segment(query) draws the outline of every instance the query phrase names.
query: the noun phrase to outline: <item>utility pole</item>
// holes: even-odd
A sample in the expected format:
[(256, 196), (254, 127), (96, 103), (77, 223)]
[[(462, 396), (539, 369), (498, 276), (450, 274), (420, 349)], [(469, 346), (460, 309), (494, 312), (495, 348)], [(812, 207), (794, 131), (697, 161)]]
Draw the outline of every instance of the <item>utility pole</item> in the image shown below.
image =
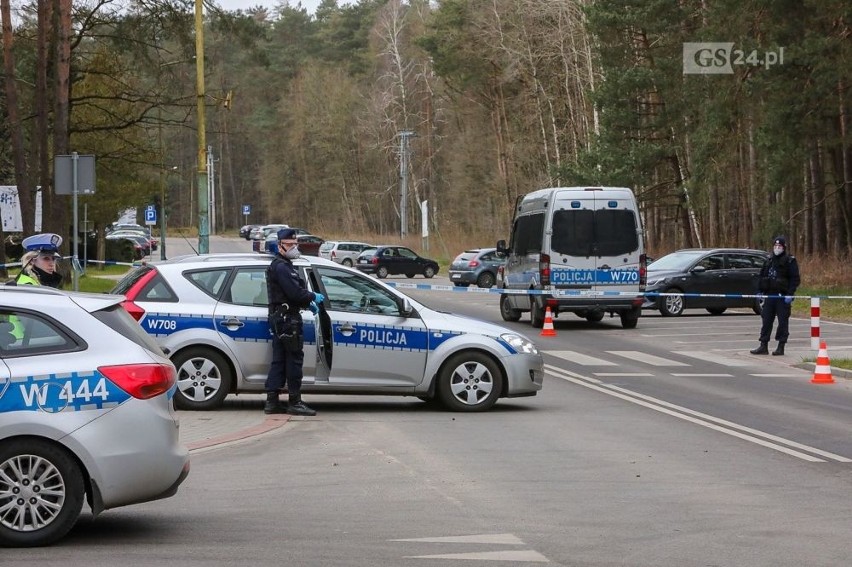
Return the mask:
[(204, 61), (203, 20), (202, 0), (195, 0), (196, 65), (197, 110), (198, 146), (197, 160), (198, 174), (198, 253), (203, 254), (209, 253), (208, 200), (208, 181), (206, 151), (205, 102)]
[(398, 133), (400, 140), (400, 147), (399, 149), (400, 157), (400, 235), (403, 240), (407, 235), (407, 220), (408, 176), (409, 150), (408, 142), (409, 138), (416, 135), (415, 132), (406, 130)]
[(216, 178), (215, 165), (215, 161), (213, 154), (213, 150), (212, 145), (207, 147), (207, 163), (208, 179), (209, 193), (208, 197), (209, 219), (209, 234), (216, 234), (216, 192), (215, 182)]

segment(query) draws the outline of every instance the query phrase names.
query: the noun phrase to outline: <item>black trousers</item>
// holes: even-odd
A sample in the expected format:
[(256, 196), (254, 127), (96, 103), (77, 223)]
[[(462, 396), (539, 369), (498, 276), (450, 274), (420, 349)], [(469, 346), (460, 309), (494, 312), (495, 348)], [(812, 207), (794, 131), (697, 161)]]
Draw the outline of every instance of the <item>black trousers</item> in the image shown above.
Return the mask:
[(786, 343), (789, 336), (789, 320), (791, 312), (791, 305), (785, 302), (783, 296), (767, 296), (764, 302), (762, 312), (762, 323), (759, 340), (763, 343), (768, 343), (771, 337), (774, 321), (777, 317), (778, 321), (778, 325), (775, 337), (779, 343)]
[(303, 375), (304, 349), (300, 348), (294, 351), (289, 349), (282, 340), (273, 335), (272, 343), (273, 357), (265, 384), (265, 392), (277, 392), (282, 389), (286, 381), (289, 396), (300, 396)]

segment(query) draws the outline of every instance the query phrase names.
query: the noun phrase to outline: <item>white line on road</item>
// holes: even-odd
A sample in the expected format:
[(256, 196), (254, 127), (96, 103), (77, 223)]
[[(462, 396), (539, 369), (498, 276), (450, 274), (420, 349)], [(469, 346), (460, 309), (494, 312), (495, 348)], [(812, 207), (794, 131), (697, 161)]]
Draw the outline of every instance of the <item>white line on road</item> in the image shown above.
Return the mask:
[(506, 550), (508, 551), (486, 552), (480, 552), (458, 553), (433, 555), (411, 556), (406, 556), (407, 559), (433, 559), (456, 560), (475, 560), (513, 562), (526, 562), (549, 563), (549, 560), (541, 554), (532, 550)]
[(678, 377), (733, 377), (733, 375), (724, 373), (671, 373), (671, 376)]
[(600, 373), (594, 373), (595, 376), (606, 377), (651, 377), (655, 375), (651, 373), (621, 372), (614, 372), (610, 373), (602, 372)]
[(543, 351), (547, 354), (560, 358), (573, 363), (585, 366), (618, 366), (618, 364), (613, 362), (594, 357), (574, 351)]
[(394, 539), (389, 541), (404, 542), (444, 543), (465, 543), (488, 544), (515, 545), (523, 545), (524, 542), (511, 533), (504, 533), (500, 534), (485, 534), (473, 535), (432, 537), (418, 538)]
[(676, 354), (685, 356), (730, 367), (737, 367), (748, 366), (754, 364), (753, 362), (731, 358), (727, 355), (723, 353), (719, 353), (703, 351), (672, 351)]
[(639, 351), (606, 351), (607, 353), (637, 361), (654, 366), (666, 366), (670, 367), (675, 366), (689, 366), (689, 364), (684, 363), (652, 355)]
[[(852, 459), (802, 444), (696, 411), (655, 398), (627, 390), (614, 385), (602, 384), (600, 381), (546, 364), (545, 368), (550, 375), (650, 409), (712, 429), (810, 462), (825, 462), (825, 460), (812, 456), (817, 455), (840, 462), (852, 462)], [(811, 455), (797, 451), (792, 448), (808, 451)]]

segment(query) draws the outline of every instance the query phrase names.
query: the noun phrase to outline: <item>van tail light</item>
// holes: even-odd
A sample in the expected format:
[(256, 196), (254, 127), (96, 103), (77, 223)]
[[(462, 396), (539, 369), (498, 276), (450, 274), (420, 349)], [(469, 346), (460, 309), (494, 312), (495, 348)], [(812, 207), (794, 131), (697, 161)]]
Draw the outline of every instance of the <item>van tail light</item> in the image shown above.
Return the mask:
[(550, 285), (550, 256), (546, 254), (541, 254), (539, 261), (539, 271), (541, 283), (542, 286), (546, 286)]
[(473, 269), (474, 268), (478, 267), (480, 265), (479, 261), (475, 260), (472, 260), (468, 262), (468, 267)]
[(639, 273), (639, 277), (640, 291), (644, 291), (645, 289), (647, 278), (647, 258), (646, 254), (641, 254), (640, 257)]
[(379, 261), (378, 262), (378, 257), (375, 257), (375, 256), (371, 259), (371, 263), (374, 265), (378, 265)]
[(98, 367), (98, 371), (122, 389), (135, 398), (140, 399), (148, 399), (164, 393), (171, 389), (176, 381), (176, 374), (173, 364), (152, 363), (150, 364), (135, 364)]

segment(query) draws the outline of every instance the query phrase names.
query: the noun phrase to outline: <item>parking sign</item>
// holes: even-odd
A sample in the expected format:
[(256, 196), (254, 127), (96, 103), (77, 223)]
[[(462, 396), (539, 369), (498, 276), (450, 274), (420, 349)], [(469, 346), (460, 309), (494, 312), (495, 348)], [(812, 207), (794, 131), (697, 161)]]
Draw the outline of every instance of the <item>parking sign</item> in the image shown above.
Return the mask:
[(242, 208), (242, 214), (245, 215), (250, 215), (251, 213), (251, 206), (249, 205), (243, 205)]
[(145, 212), (145, 224), (149, 225), (153, 225), (157, 223), (157, 215), (156, 208), (152, 205), (147, 205)]

